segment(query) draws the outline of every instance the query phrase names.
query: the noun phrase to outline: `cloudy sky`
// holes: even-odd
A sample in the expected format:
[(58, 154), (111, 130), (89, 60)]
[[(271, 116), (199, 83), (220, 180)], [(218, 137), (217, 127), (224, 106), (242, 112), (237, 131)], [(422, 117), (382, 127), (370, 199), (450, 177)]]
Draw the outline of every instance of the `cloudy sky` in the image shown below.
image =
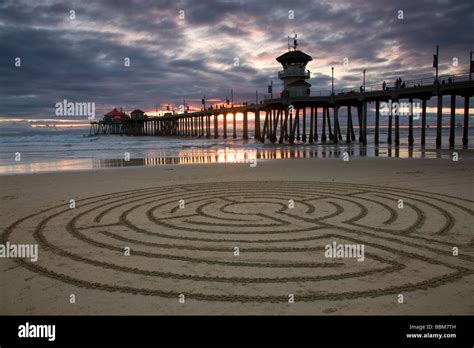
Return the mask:
[[(54, 116), (55, 103), (64, 99), (74, 102), (96, 102), (96, 112), (101, 114), (115, 106), (129, 111), (137, 107), (152, 113), (157, 106), (162, 110), (167, 104), (180, 105), (184, 99), (193, 107), (198, 107), (202, 96), (215, 103), (223, 101), (233, 87), (235, 102), (254, 101), (256, 89), (263, 97), (267, 92), (267, 85), (273, 78), (276, 92), (282, 90), (276, 74), (281, 67), (274, 58), (287, 51), (287, 37), (297, 31), (300, 49), (313, 57), (308, 67), (312, 74), (312, 95), (330, 88), (331, 65), (335, 67), (335, 89), (361, 85), (362, 69), (367, 69), (367, 84), (391, 81), (398, 75), (405, 79), (433, 75), (432, 58), (436, 44), (440, 45), (440, 74), (463, 73), (468, 71), (469, 51), (474, 48), (474, 0), (419, 0), (287, 1), (205, 1), (146, 1), (17, 1), (1, 0), (0, 8), (0, 118), (23, 118)], [(125, 58), (130, 58), (130, 66), (125, 66)], [(343, 65), (346, 57), (349, 65)]]

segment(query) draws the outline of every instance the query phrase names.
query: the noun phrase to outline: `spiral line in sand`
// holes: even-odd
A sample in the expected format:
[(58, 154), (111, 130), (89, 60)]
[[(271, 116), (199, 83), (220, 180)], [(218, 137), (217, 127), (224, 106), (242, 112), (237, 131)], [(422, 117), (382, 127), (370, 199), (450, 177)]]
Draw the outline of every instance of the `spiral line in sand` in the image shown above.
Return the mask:
[[(75, 210), (63, 205), (49, 208), (21, 219), (10, 225), (2, 235), (2, 241), (39, 243), (41, 256), (36, 263), (20, 259), (15, 261), (34, 272), (81, 287), (165, 297), (176, 297), (182, 292), (194, 300), (245, 302), (284, 302), (289, 292), (295, 294), (299, 301), (350, 299), (431, 288), (460, 279), (473, 271), (472, 243), (468, 223), (473, 217), (472, 201), (431, 193), (370, 185), (355, 185), (342, 183), (265, 181), (261, 182), (227, 182), (157, 187), (116, 193), (79, 200)], [(364, 244), (366, 253), (364, 263), (353, 259), (329, 259), (324, 257), (324, 246), (335, 241), (339, 243)], [(452, 254), (453, 245), (466, 251), (455, 258)], [(404, 209), (398, 209), (398, 199), (404, 199)], [(124, 247), (131, 248), (131, 256), (124, 256)], [(234, 256), (234, 247), (239, 247), (240, 256)], [(184, 208), (179, 207), (179, 200), (184, 200)], [(289, 200), (294, 201), (294, 208), (289, 207)]]

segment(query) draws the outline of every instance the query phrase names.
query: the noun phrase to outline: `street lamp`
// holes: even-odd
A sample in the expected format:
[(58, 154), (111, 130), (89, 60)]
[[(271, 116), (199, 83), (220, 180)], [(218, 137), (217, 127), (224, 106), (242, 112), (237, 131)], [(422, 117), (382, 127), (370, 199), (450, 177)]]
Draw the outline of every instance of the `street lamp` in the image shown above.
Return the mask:
[(474, 71), (474, 62), (472, 58), (473, 58), (473, 51), (470, 51), (470, 58), (469, 73), (470, 71), (469, 75), (469, 79), (471, 82), (472, 78), (472, 74)]
[(334, 67), (330, 68), (332, 69), (332, 95), (334, 95)]
[(436, 68), (436, 73), (435, 82), (438, 83), (438, 78), (439, 60), (439, 45), (437, 45), (436, 48), (436, 53), (433, 58), (433, 67)]
[(365, 93), (365, 87), (366, 89), (365, 84), (366, 86), (365, 77), (366, 71), (364, 68), (363, 73), (363, 90)]

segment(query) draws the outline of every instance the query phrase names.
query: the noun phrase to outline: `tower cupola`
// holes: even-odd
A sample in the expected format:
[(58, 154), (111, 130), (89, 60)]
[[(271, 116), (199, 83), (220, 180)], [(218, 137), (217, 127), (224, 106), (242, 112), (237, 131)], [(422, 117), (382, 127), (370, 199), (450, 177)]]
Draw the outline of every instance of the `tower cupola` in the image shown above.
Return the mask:
[[(312, 60), (312, 57), (299, 50), (298, 51), (297, 34), (295, 34), (293, 41), (293, 48), (290, 48), (290, 44), (288, 44), (288, 52), (276, 58), (277, 61), (282, 64), (283, 70), (278, 73), (278, 77), (283, 81), (284, 86), (281, 97), (291, 97), (308, 96), (310, 93), (310, 89), (311, 85), (306, 80), (310, 78), (310, 71), (306, 69), (307, 63)], [(290, 41), (289, 36), (287, 41)]]

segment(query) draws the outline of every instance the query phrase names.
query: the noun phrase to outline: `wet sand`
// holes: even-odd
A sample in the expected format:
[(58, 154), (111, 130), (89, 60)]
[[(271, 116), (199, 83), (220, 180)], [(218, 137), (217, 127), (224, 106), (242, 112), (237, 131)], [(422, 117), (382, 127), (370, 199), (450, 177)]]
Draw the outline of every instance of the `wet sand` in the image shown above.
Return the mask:
[[(256, 168), (246, 164), (198, 164), (119, 168), (86, 171), (7, 176), (0, 177), (2, 243), (39, 244), (38, 262), (21, 259), (0, 259), (2, 276), (0, 313), (8, 314), (473, 314), (472, 292), (474, 288), (473, 205), (473, 158), (462, 155), (457, 163), (446, 157), (436, 159), (352, 158), (347, 162), (337, 158), (312, 158), (257, 162)], [(365, 245), (365, 260), (360, 262), (353, 258), (326, 258), (324, 247), (332, 242)], [(70, 199), (75, 199), (76, 208), (70, 209)], [(459, 248), (459, 256), (453, 256), (453, 247)], [(75, 303), (70, 303), (70, 294), (75, 294)], [(293, 294), (294, 304), (287, 301)], [(398, 302), (401, 293), (405, 303)], [(400, 198), (405, 206), (399, 208)]]

